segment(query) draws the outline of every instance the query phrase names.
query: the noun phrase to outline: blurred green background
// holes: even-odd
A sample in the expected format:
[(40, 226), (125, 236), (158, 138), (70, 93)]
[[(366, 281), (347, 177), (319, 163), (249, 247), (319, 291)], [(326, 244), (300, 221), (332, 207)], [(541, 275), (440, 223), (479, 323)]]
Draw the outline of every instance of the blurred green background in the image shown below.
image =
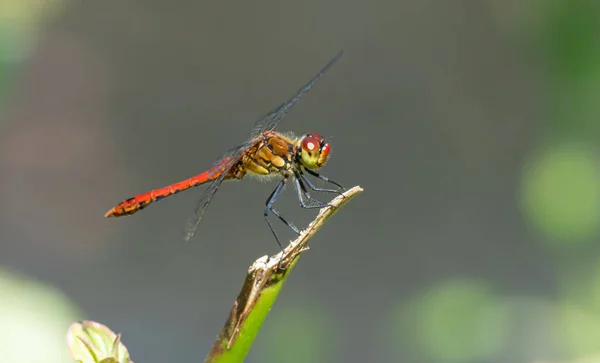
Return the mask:
[[(197, 236), (188, 244), (179, 235), (201, 191), (187, 191), (129, 218), (106, 220), (101, 215), (122, 199), (200, 173), (220, 154), (246, 137), (254, 120), (290, 96), (342, 47), (347, 54), (289, 114), (279, 130), (298, 133), (317, 132), (331, 138), (334, 154), (322, 173), (346, 186), (361, 185), (366, 190), (322, 229), (286, 286), (251, 351), (248, 362), (600, 362), (600, 2), (579, 0), (396, 1), (314, 1), (218, 2), (2, 0), (0, 8), (0, 357), (11, 362), (69, 362), (64, 339), (69, 323), (82, 318), (100, 321), (121, 334), (135, 362), (201, 361), (224, 322), (248, 266), (257, 257), (278, 251), (262, 216), (263, 203), (275, 185), (251, 182), (225, 184), (212, 204)], [(288, 189), (277, 208), (298, 225), (308, 222), (315, 213), (298, 208), (294, 194)], [(282, 238), (293, 236), (278, 225)]]

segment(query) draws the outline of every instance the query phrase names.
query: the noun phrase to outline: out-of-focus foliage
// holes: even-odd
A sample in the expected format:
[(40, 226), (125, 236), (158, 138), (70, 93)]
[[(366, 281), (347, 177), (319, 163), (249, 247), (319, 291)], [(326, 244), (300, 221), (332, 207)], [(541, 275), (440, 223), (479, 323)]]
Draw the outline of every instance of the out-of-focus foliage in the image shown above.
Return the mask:
[(546, 31), (542, 33), (542, 55), (547, 65), (550, 100), (553, 109), (549, 109), (548, 116), (555, 136), (563, 138), (573, 136), (591, 142), (600, 141), (600, 123), (597, 119), (600, 115), (600, 104), (597, 99), (600, 92), (600, 5), (597, 1), (577, 0), (562, 0), (553, 2), (552, 11), (548, 13), (548, 17)]
[(549, 137), (552, 142), (541, 150), (526, 166), (523, 197), (527, 215), (535, 228), (551, 240), (569, 243), (585, 240), (589, 241), (598, 236), (600, 221), (600, 155), (597, 146), (600, 139), (600, 103), (598, 99), (600, 92), (600, 3), (582, 0), (549, 1), (545, 6), (550, 9), (543, 12), (546, 16), (539, 39), (541, 52), (539, 57), (546, 66), (544, 70), (548, 86), (547, 121), (540, 137)]
[(571, 250), (557, 249), (559, 295), (554, 303), (553, 320), (557, 323), (552, 325), (560, 339), (557, 348), (575, 360), (581, 357), (595, 357), (600, 350), (600, 307), (598, 300), (600, 285), (596, 258), (587, 258), (588, 251), (583, 249), (582, 242), (598, 244), (600, 233), (600, 101), (600, 3), (595, 1), (577, 0), (559, 0), (544, 2), (534, 2), (541, 11), (528, 13), (537, 25), (534, 38), (523, 33), (524, 38), (533, 40), (530, 48), (539, 50), (536, 59), (540, 60), (545, 87), (544, 116), (545, 122), (540, 125), (538, 147), (524, 165), (521, 195), (525, 218), (545, 241), (580, 248)]
[(52, 287), (4, 270), (0, 270), (0, 350), (3, 362), (35, 363), (42, 362), (73, 362), (68, 356), (64, 341), (65, 333), (65, 327), (70, 325), (72, 321), (80, 317), (80, 313), (68, 298)]

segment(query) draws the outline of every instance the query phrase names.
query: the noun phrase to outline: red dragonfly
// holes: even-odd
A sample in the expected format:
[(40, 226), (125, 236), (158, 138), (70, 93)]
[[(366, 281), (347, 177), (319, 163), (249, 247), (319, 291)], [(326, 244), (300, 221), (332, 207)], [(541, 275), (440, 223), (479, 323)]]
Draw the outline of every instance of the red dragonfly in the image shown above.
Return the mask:
[[(152, 203), (184, 190), (211, 182), (198, 201), (194, 214), (189, 219), (184, 232), (184, 240), (189, 240), (194, 234), (213, 197), (224, 180), (241, 179), (248, 173), (264, 177), (281, 177), (280, 181), (267, 200), (263, 215), (279, 246), (283, 249), (269, 218), (269, 211), (296, 233), (300, 233), (297, 227), (287, 221), (272, 207), (287, 181), (293, 181), (302, 208), (320, 208), (329, 204), (312, 197), (306, 187), (318, 192), (341, 193), (344, 189), (341, 185), (314, 171), (325, 165), (330, 155), (331, 147), (325, 138), (317, 134), (306, 134), (299, 138), (285, 135), (274, 130), (287, 113), (314, 85), (343, 54), (343, 49), (315, 76), (292, 97), (255, 122), (254, 127), (247, 141), (231, 149), (218, 158), (208, 170), (188, 179), (126, 199), (107, 212), (104, 217), (115, 217), (131, 215)], [(335, 185), (335, 189), (318, 188), (308, 179), (305, 173)]]

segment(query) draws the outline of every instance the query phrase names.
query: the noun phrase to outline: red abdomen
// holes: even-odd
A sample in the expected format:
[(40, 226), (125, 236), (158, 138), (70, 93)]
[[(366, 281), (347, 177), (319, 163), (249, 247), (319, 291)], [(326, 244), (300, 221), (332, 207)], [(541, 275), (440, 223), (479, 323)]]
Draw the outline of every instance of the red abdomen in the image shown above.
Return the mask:
[(104, 217), (116, 217), (135, 214), (134, 213), (143, 209), (153, 202), (158, 201), (164, 198), (190, 188), (201, 185), (218, 177), (220, 175), (210, 175), (208, 171), (206, 171), (196, 176), (168, 186), (155, 190), (134, 196), (134, 197), (124, 200), (106, 213)]

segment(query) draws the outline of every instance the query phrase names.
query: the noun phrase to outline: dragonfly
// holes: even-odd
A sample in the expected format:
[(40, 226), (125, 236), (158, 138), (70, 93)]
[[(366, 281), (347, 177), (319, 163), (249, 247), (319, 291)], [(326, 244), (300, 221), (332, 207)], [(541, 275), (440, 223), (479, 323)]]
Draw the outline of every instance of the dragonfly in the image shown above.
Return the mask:
[[(274, 131), (289, 111), (343, 55), (342, 49), (309, 81), (290, 98), (255, 122), (249, 137), (246, 141), (230, 149), (218, 158), (209, 169), (197, 175), (179, 182), (129, 198), (121, 202), (107, 212), (104, 217), (129, 216), (145, 208), (152, 203), (185, 190), (205, 184), (210, 183), (199, 199), (194, 212), (185, 225), (183, 239), (189, 241), (195, 234), (198, 226), (214, 196), (224, 180), (240, 180), (247, 175), (253, 175), (262, 178), (280, 178), (279, 182), (265, 202), (264, 217), (268, 226), (282, 251), (284, 249), (269, 218), (269, 212), (299, 235), (301, 230), (285, 219), (273, 206), (287, 182), (293, 182), (301, 207), (309, 209), (324, 207), (330, 205), (313, 197), (309, 191), (343, 194), (345, 187), (317, 172), (329, 160), (332, 145), (323, 137), (315, 133), (309, 133), (299, 137)], [(318, 187), (308, 178), (307, 174), (332, 185), (331, 189)]]

